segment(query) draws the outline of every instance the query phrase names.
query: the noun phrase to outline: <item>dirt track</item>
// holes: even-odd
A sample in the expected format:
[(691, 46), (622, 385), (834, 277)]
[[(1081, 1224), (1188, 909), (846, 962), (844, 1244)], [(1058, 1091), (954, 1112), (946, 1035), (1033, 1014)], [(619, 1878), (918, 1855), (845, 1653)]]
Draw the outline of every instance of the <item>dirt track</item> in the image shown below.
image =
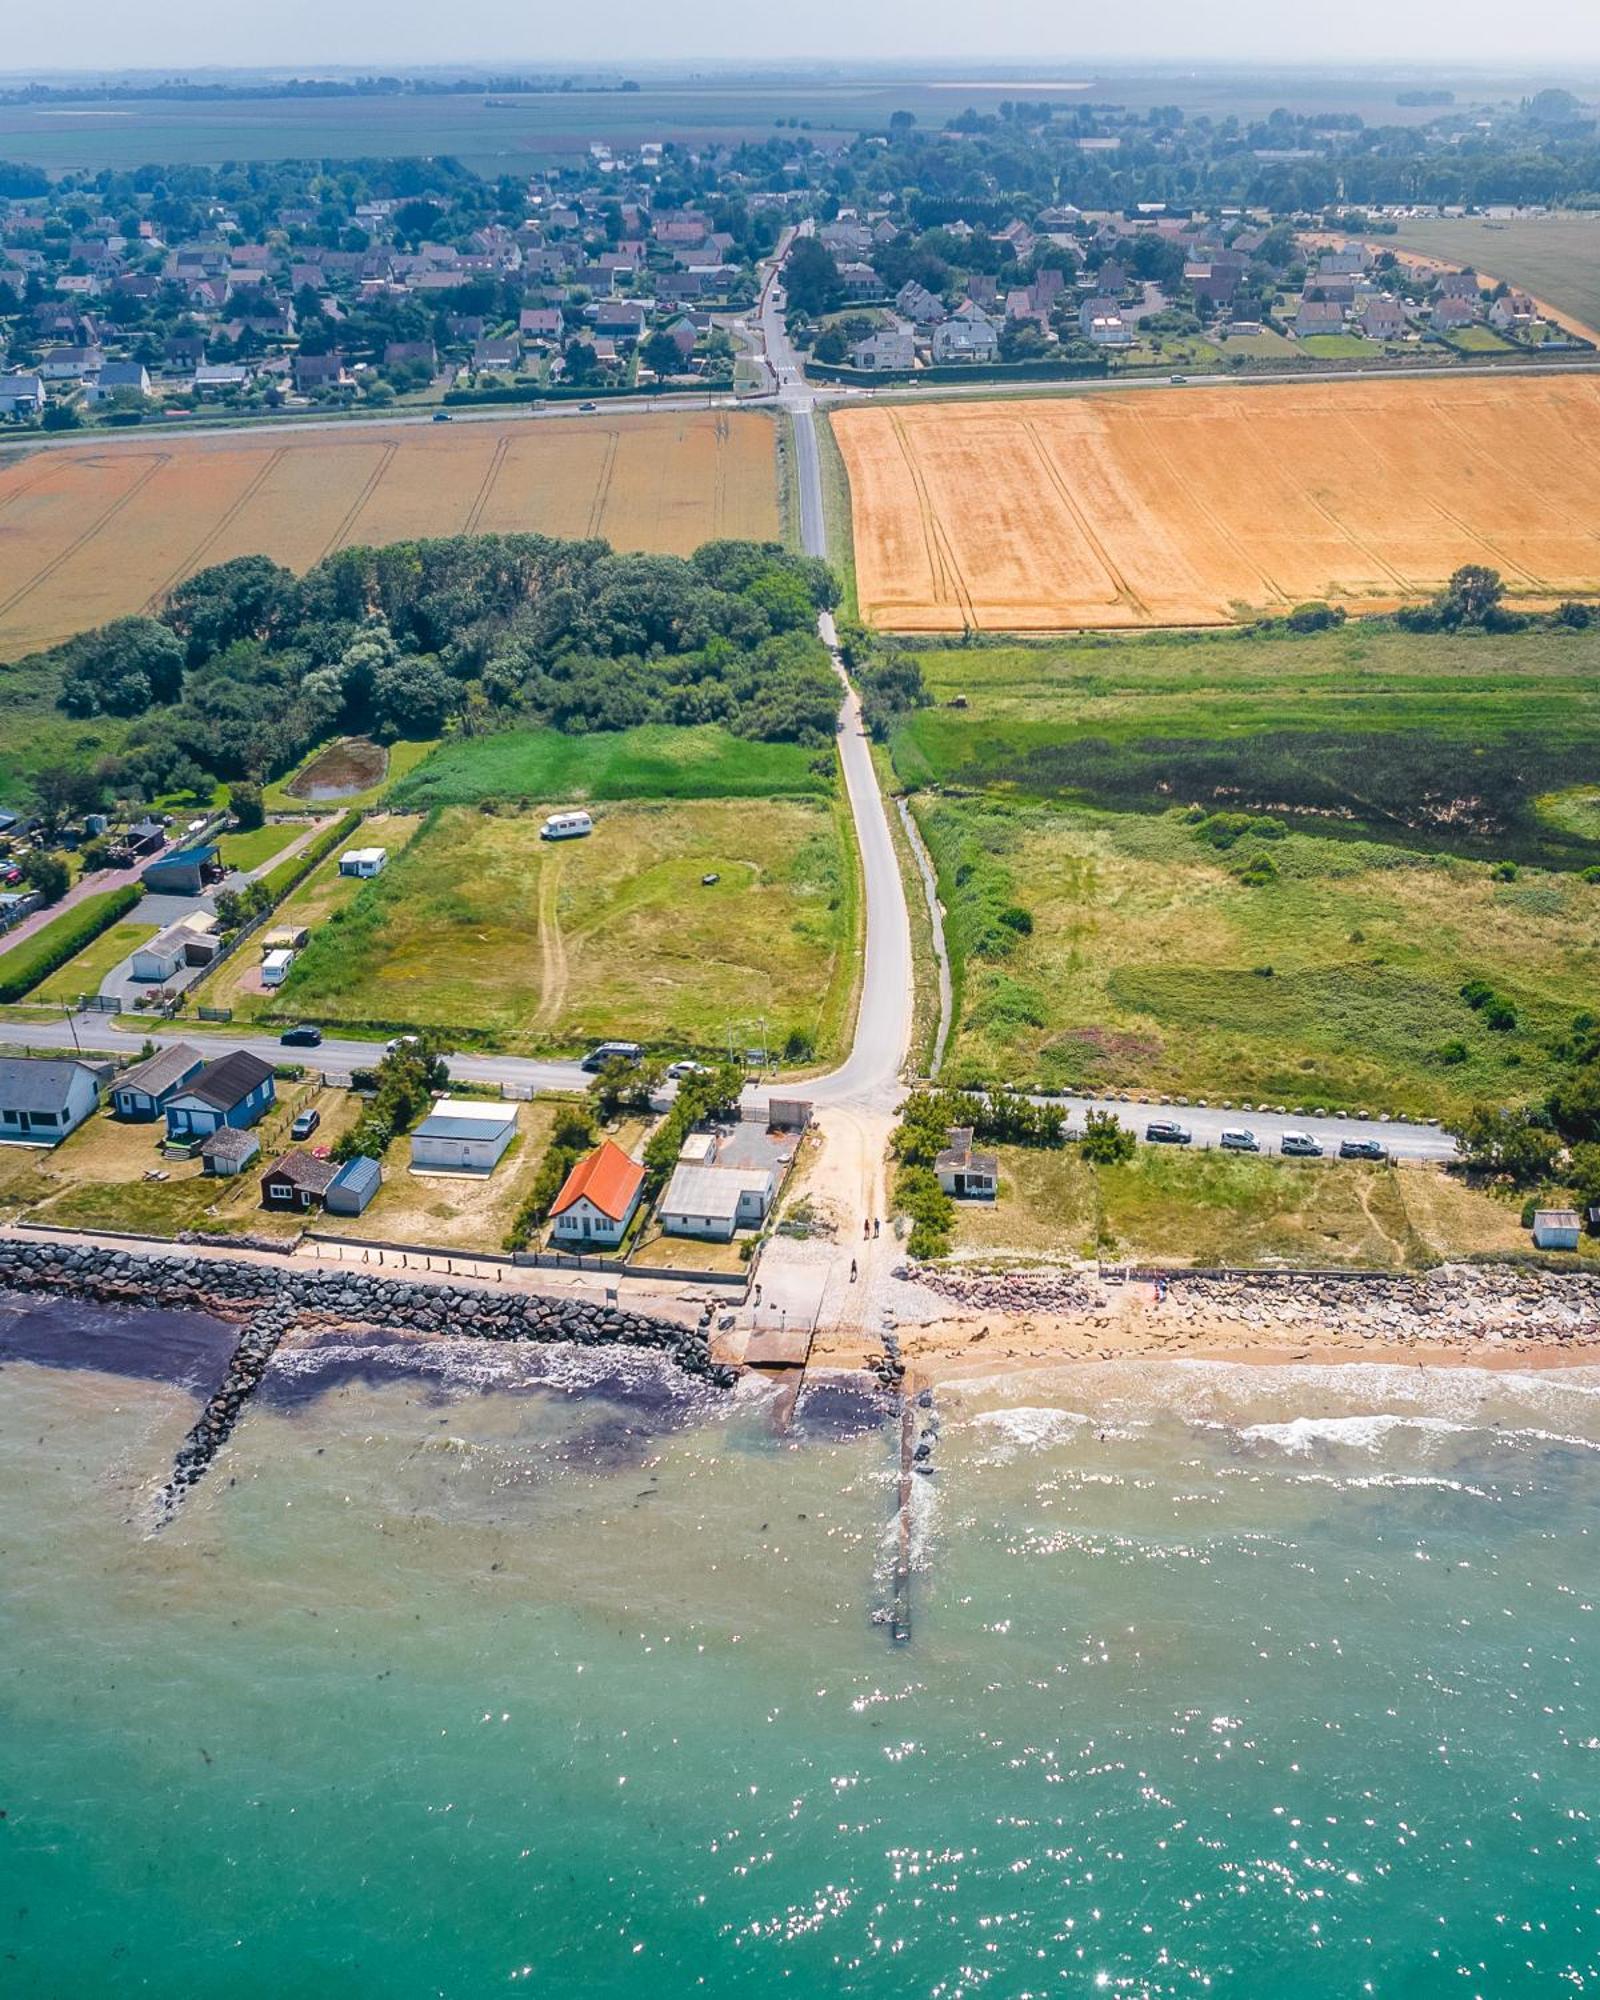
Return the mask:
[(565, 536), (602, 535), (619, 548), (685, 554), (714, 536), (779, 538), (774, 426), (765, 414), (720, 411), (614, 412), (534, 424), (525, 418), (441, 426), (381, 426), (300, 434), (270, 426), (203, 438), (156, 436), (19, 454), (0, 464), (0, 658), (12, 658), (112, 617), (138, 611), (196, 569), (243, 554), (266, 553), (300, 571), (342, 546), (472, 531), (536, 531)]
[(1321, 597), (1376, 611), (1433, 590), (1459, 564), (1479, 561), (1502, 571), (1511, 592), (1536, 600), (1600, 594), (1600, 377), (1384, 381), (1138, 392), (1109, 396), (848, 408), (832, 418), (851, 481), (858, 593), (864, 618), (907, 632), (1215, 624)]

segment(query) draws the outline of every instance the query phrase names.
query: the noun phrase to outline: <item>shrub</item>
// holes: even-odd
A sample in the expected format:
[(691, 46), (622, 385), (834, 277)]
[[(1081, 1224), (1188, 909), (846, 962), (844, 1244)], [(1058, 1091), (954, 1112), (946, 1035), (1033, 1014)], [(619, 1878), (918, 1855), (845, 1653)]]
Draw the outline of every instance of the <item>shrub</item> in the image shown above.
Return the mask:
[(19, 1000), (135, 907), (140, 899), (140, 891), (131, 885), (87, 899), (55, 919), (29, 939), (0, 956), (0, 1004)]
[(903, 1165), (897, 1175), (894, 1188), (894, 1201), (897, 1209), (911, 1220), (913, 1226), (907, 1242), (912, 1257), (929, 1258), (942, 1255), (949, 1249), (949, 1235), (955, 1219), (954, 1201), (942, 1189), (931, 1167), (920, 1165)]
[(1090, 1110), (1086, 1115), (1085, 1131), (1081, 1148), (1083, 1158), (1097, 1165), (1113, 1165), (1128, 1162), (1134, 1155), (1137, 1143), (1134, 1133), (1122, 1125), (1115, 1113)]
[(1287, 623), (1290, 629), (1297, 633), (1312, 633), (1326, 630), (1345, 622), (1346, 614), (1343, 608), (1320, 601), (1310, 601), (1297, 606), (1288, 614)]
[(1034, 920), (1031, 912), (1022, 906), (1013, 904), (1002, 909), (999, 913), (999, 922), (1019, 935), (1025, 936), (1033, 934)]
[(1513, 861), (1503, 861), (1495, 864), (1491, 870), (1491, 879), (1500, 882), (1511, 882), (1517, 879), (1520, 872), (1518, 864)]
[(1497, 997), (1484, 1006), (1483, 1015), (1486, 1026), (1495, 1032), (1504, 1033), (1515, 1029), (1518, 1019), (1514, 1006)]
[(1436, 1052), (1436, 1058), (1443, 1066), (1454, 1066), (1463, 1064), (1469, 1060), (1469, 1051), (1466, 1043), (1457, 1037), (1441, 1045)]

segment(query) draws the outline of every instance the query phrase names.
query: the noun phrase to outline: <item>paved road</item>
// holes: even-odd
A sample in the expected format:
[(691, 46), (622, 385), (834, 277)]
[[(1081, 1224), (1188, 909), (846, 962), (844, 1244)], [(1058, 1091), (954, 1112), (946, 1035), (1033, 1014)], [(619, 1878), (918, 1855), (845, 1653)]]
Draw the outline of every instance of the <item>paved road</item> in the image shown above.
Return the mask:
[(1216, 1146), (1223, 1130), (1249, 1130), (1260, 1142), (1263, 1153), (1278, 1153), (1284, 1132), (1309, 1133), (1324, 1146), (1324, 1157), (1335, 1157), (1339, 1143), (1345, 1138), (1375, 1139), (1397, 1160), (1442, 1161), (1454, 1158), (1458, 1149), (1453, 1138), (1437, 1126), (1392, 1120), (1254, 1112), (1210, 1106), (1137, 1103), (1124, 1098), (1072, 1097), (1035, 1100), (1059, 1104), (1068, 1116), (1068, 1134), (1082, 1134), (1086, 1114), (1090, 1109), (1114, 1113), (1143, 1143), (1146, 1125), (1153, 1120), (1173, 1120), (1189, 1131), (1196, 1149)]

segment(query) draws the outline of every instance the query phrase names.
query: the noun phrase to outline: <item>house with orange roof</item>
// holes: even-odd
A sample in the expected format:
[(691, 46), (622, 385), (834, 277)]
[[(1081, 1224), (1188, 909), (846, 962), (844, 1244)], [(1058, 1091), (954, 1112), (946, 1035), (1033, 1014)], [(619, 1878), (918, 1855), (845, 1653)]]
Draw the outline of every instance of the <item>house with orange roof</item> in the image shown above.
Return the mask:
[(573, 1167), (551, 1207), (552, 1239), (562, 1248), (613, 1247), (619, 1244), (639, 1205), (645, 1176), (644, 1168), (609, 1139)]

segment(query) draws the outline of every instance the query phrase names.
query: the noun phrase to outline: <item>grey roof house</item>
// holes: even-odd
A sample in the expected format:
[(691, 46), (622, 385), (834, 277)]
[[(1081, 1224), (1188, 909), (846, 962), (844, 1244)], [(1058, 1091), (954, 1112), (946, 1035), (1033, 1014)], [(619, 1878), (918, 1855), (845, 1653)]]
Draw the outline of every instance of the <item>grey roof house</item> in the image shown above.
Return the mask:
[(119, 1075), (113, 1084), (111, 1093), (113, 1114), (118, 1118), (129, 1121), (151, 1121), (163, 1113), (169, 1099), (205, 1065), (201, 1052), (186, 1044), (179, 1043), (161, 1050)]
[(97, 1109), (100, 1088), (95, 1071), (77, 1060), (0, 1058), (0, 1140), (53, 1146), (84, 1122)]

